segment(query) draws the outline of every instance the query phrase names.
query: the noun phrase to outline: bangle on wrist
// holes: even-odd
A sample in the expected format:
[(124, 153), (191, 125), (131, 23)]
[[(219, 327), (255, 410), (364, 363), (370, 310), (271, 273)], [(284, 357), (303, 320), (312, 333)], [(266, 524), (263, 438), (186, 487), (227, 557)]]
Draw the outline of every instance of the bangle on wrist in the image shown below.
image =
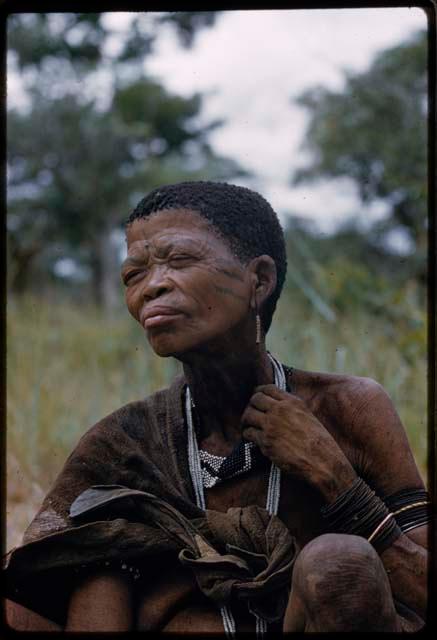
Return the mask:
[(390, 513), (389, 512), (386, 516), (376, 528), (374, 531), (367, 539), (370, 542), (374, 539), (383, 526), (394, 514)]
[(338, 496), (334, 502), (322, 508), (321, 512), (328, 532), (356, 535), (366, 538), (374, 547), (380, 553), (394, 542), (401, 533), (394, 516), (387, 508), (385, 504), (365, 482), (364, 480), (358, 477), (353, 483), (351, 487)]
[(402, 532), (404, 533), (429, 522), (431, 518), (431, 503), (428, 492), (423, 489), (405, 489), (385, 497), (384, 501), (387, 507), (393, 514)]

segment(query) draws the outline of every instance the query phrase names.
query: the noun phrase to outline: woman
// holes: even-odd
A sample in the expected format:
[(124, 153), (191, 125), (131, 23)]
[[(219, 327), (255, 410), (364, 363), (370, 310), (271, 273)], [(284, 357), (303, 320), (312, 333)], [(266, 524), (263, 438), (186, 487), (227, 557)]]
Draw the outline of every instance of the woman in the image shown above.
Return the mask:
[(286, 274), (285, 240), (275, 213), (262, 197), (248, 189), (220, 183), (194, 182), (160, 187), (143, 199), (130, 216), (126, 229), (128, 256), (121, 268), (128, 310), (142, 326), (154, 351), (161, 357), (175, 357), (182, 363), (184, 375), (169, 388), (110, 414), (82, 437), (24, 538), (24, 544), (8, 557), (9, 598), (20, 604), (10, 604), (10, 624), (18, 628), (62, 628), (68, 631), (107, 631), (156, 630), (178, 632), (292, 631), (415, 630), (422, 628), (426, 604), (426, 525), (429, 501), (400, 421), (383, 388), (367, 378), (307, 372), (283, 366), (266, 351), (265, 339)]

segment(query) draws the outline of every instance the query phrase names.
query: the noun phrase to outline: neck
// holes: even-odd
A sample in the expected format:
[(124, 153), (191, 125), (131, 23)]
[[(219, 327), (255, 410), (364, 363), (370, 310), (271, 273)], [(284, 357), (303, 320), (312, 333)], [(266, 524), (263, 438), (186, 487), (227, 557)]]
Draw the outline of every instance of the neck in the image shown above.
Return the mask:
[(273, 368), (264, 346), (260, 344), (248, 353), (238, 353), (234, 352), (230, 355), (218, 357), (205, 356), (197, 356), (183, 365), (184, 371), (195, 405), (195, 410), (200, 422), (200, 431), (198, 438), (200, 444), (204, 441), (218, 445), (234, 445), (241, 440), (241, 428), (240, 423), (241, 417), (253, 393), (256, 386), (274, 382)]

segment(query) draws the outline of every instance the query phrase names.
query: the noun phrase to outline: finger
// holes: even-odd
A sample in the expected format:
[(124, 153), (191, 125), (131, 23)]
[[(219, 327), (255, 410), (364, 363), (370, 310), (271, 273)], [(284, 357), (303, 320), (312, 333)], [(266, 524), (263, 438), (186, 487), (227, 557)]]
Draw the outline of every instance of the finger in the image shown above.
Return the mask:
[(258, 429), (258, 430), (263, 428), (264, 418), (264, 413), (254, 408), (249, 405), (244, 412), (241, 419), (241, 423), (244, 429), (246, 427), (253, 427)]
[(285, 397), (287, 392), (281, 391), (277, 386), (273, 384), (263, 385), (255, 387), (255, 392), (263, 393), (268, 396), (272, 398), (277, 400), (281, 400)]
[(274, 405), (275, 405), (277, 401), (271, 397), (262, 392), (256, 392), (251, 398), (249, 402), (249, 406), (253, 407), (258, 410), (264, 412), (271, 410)]
[(243, 431), (242, 435), (243, 435), (244, 439), (253, 442), (260, 447), (261, 443), (262, 434), (261, 430), (254, 428), (250, 427), (246, 427)]

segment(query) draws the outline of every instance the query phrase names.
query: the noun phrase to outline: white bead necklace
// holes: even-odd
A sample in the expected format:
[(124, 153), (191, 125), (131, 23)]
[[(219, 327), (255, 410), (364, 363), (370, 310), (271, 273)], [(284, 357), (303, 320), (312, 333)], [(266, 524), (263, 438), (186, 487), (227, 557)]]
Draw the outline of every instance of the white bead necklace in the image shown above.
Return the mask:
[[(192, 410), (193, 403), (191, 393), (188, 385), (186, 391), (185, 403), (188, 437), (188, 460), (190, 473), (194, 489), (197, 506), (204, 510), (206, 509), (206, 505), (204, 491), (204, 485), (199, 451), (193, 423)], [(277, 515), (279, 505), (281, 473), (279, 468), (272, 463), (270, 471), (266, 505), (266, 509), (270, 515)], [(223, 621), (224, 630), (228, 637), (235, 637), (236, 631), (236, 625), (230, 607), (226, 605), (220, 609)], [(268, 354), (274, 370), (274, 382), (277, 387), (282, 390), (286, 391), (286, 380), (283, 368), (277, 360)], [(265, 619), (256, 615), (256, 632), (257, 636), (262, 636), (267, 630), (267, 623)]]

